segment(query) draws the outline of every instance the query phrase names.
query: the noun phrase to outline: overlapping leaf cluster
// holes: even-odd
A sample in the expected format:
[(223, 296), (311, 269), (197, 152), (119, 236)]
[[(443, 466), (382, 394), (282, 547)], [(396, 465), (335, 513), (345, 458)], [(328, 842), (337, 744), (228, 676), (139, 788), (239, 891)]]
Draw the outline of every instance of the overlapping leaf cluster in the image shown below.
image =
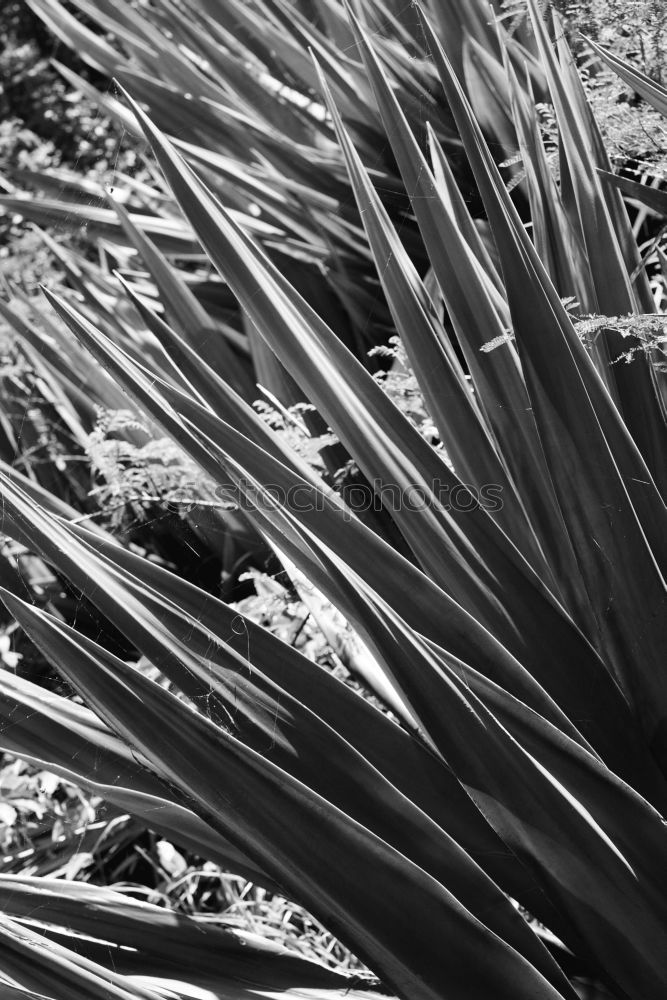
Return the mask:
[[(57, 393), (61, 419), (84, 429), (94, 406), (136, 408), (239, 507), (189, 514), (214, 541), (243, 531), (248, 545), (264, 545), (343, 613), (372, 655), (375, 684), (399, 719), (399, 725), (289, 646), (224, 603), (89, 524), (48, 484), (3, 465), (1, 531), (56, 571), (170, 683), (166, 688), (35, 599), (10, 560), (2, 564), (2, 597), (9, 611), (82, 699), (81, 705), (2, 672), (3, 747), (72, 779), (187, 848), (303, 904), (378, 975), (385, 991), (412, 998), (574, 998), (576, 976), (603, 980), (616, 998), (661, 999), (666, 984), (667, 746), (664, 372), (645, 343), (603, 328), (584, 346), (562, 301), (574, 296), (585, 314), (620, 316), (657, 309), (620, 191), (660, 209), (659, 196), (614, 178), (558, 23), (546, 25), (534, 0), (518, 37), (496, 23), (484, 2), (425, 5), (241, 2), (74, 3), (96, 32), (54, 0), (29, 0), (53, 31), (119, 84), (99, 102), (152, 150), (163, 179), (147, 190), (127, 179), (110, 204), (88, 205), (80, 182), (67, 182), (67, 200), (4, 197), (2, 203), (39, 221), (83, 222), (99, 239), (107, 270), (59, 250), (71, 287), (30, 323), (15, 305), (0, 305)], [(17, 996), (155, 997), (166, 978), (174, 995), (187, 995), (183, 981), (219, 996), (315, 989), (324, 997), (345, 988), (344, 978), (284, 954), (88, 886), (2, 875), (3, 989)], [(427, 442), (367, 370), (368, 332), (399, 336), (442, 447)], [(301, 397), (313, 404), (312, 426), (336, 434), (328, 469), (321, 474), (262, 420), (250, 404), (258, 380), (286, 405)], [(357, 510), (326, 474), (350, 458), (384, 509)], [(559, 183), (544, 153), (536, 102), (551, 101), (559, 132)], [(495, 163), (518, 148), (525, 176), (512, 199)], [(667, 95), (659, 86), (612, 59), (644, 98), (664, 113)], [(491, 485), (503, 502), (490, 507), (480, 499)], [(471, 191), (486, 221), (470, 216)], [(46, 190), (64, 179), (32, 178)], [(521, 909), (547, 930), (536, 935)], [(204, 259), (218, 276), (201, 277)]]

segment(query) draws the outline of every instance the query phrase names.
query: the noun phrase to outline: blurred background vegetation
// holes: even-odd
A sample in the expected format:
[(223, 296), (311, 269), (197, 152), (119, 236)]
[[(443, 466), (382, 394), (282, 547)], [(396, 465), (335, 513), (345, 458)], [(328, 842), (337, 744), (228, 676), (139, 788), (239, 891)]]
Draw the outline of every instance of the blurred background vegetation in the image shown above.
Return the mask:
[[(95, 180), (105, 180), (117, 169), (132, 173), (137, 168), (137, 155), (131, 140), (82, 93), (74, 91), (53, 65), (54, 59), (106, 92), (109, 82), (57, 39), (23, 0), (6, 0), (0, 7), (0, 189), (11, 190), (11, 180), (16, 170), (46, 170), (55, 167), (71, 170)], [(7, 212), (0, 215), (0, 273), (10, 280), (19, 274), (28, 287), (36, 287), (53, 268), (53, 256), (27, 224)], [(79, 241), (78, 246), (85, 247), (85, 241)]]

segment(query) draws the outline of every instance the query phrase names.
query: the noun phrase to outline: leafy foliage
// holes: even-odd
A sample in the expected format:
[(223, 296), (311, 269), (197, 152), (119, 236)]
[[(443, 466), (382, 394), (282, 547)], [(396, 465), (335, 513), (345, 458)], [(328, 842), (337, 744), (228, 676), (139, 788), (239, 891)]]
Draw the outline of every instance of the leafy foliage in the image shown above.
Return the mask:
[[(663, 77), (667, 63), (667, 14), (660, 0), (612, 0), (608, 3), (593, 0), (585, 3), (556, 2), (554, 6), (565, 14), (568, 33), (577, 49), (583, 45), (579, 32), (607, 47), (621, 58), (628, 59), (657, 82), (665, 82)], [(620, 79), (595, 62), (587, 63), (583, 81), (610, 156), (620, 166), (629, 161), (664, 179), (667, 165), (664, 159), (664, 122), (653, 109), (637, 101), (636, 96)]]
[[(592, 983), (620, 1000), (659, 1000), (665, 991), (667, 734), (665, 547), (665, 392), (660, 291), (643, 258), (594, 116), (564, 35), (528, 0), (529, 20), (489, 17), (486, 3), (428, 4), (424, 10), (372, 4), (253, 2), (76, 5), (84, 21), (57, 0), (29, 0), (52, 32), (118, 85), (117, 97), (65, 73), (153, 154), (148, 181), (122, 177), (109, 197), (57, 172), (39, 178), (43, 198), (12, 191), (1, 204), (40, 224), (86, 228), (96, 259), (42, 236), (66, 277), (39, 305), (17, 287), (0, 309), (53, 401), (54, 427), (67, 427), (94, 462), (103, 490), (80, 504), (65, 466), (17, 471), (9, 437), (2, 484), (0, 590), (8, 614), (62, 678), (63, 688), (0, 671), (3, 749), (78, 786), (106, 808), (117, 861), (138, 829), (154, 886), (144, 904), (90, 882), (15, 870), (0, 875), (4, 985), (19, 995), (144, 998), (206, 990), (218, 997), (284, 992), (363, 997), (369, 986), (412, 1000), (572, 1000)], [(136, 535), (111, 532), (95, 517), (112, 498), (168, 503), (192, 471), (187, 508)], [(299, 955), (268, 940), (238, 929), (238, 878), (254, 914), (293, 913), (310, 945)], [(601, 48), (594, 53), (663, 115), (667, 93), (656, 80)], [(197, 576), (165, 552), (172, 537), (196, 540)], [(200, 573), (205, 550), (215, 565), (214, 580)], [(20, 572), (25, 557), (36, 560), (33, 577)], [(661, 203), (637, 185), (652, 212)]]

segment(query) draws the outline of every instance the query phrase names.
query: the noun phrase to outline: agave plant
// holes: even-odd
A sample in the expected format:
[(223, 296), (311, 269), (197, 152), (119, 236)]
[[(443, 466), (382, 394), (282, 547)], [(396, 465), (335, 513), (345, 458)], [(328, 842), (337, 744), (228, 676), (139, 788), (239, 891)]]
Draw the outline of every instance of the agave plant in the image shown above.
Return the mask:
[[(136, 9), (120, 2), (75, 5), (120, 39), (133, 58), (120, 68), (113, 46), (69, 16), (56, 0), (29, 0), (55, 30), (128, 89), (112, 110), (148, 144), (184, 220), (161, 228), (118, 205), (87, 214), (100, 225), (123, 227), (163, 297), (161, 316), (140, 283), (123, 279), (135, 325), (122, 322), (92, 271), (76, 275), (78, 299), (46, 290), (66, 350), (109, 392), (121, 393), (190, 458), (295, 577), (308, 583), (343, 614), (373, 659), (368, 679), (392, 713), (381, 710), (239, 611), (95, 527), (46, 486), (3, 466), (1, 532), (58, 572), (165, 680), (164, 685), (18, 588), (16, 573), (3, 575), (2, 600), (83, 703), (1, 673), (2, 747), (81, 785), (179, 845), (304, 905), (378, 976), (380, 990), (406, 998), (574, 998), (587, 978), (628, 1000), (659, 1000), (667, 984), (665, 872), (667, 868), (667, 676), (665, 672), (665, 391), (659, 344), (641, 337), (643, 319), (657, 308), (620, 193), (656, 199), (613, 176), (569, 51), (557, 29), (555, 48), (534, 0), (528, 2), (533, 34), (517, 39), (490, 31), (485, 4), (450, 4), (404, 13), (397, 6), (310, 4), (312, 19), (280, 2), (185, 4)], [(7, 996), (86, 997), (224, 996), (304, 990), (325, 997), (359, 985), (281, 950), (92, 886), (15, 874), (0, 876), (3, 989)], [(251, 407), (224, 330), (214, 327), (188, 279), (150, 237), (182, 235), (215, 267), (223, 293), (239, 306), (253, 354), (279, 365), (362, 472), (360, 489), (344, 497)], [(399, 337), (438, 437), (427, 441), (373, 376), (343, 332), (285, 250), (300, 235), (308, 269), (322, 230), (333, 260), (344, 251), (373, 263), (389, 330)], [(499, 138), (520, 150), (531, 239), (488, 147)], [(559, 180), (553, 179), (535, 105), (548, 94), (559, 129)], [(582, 313), (637, 318), (582, 341), (566, 305), (574, 295)], [(47, 332), (24, 328), (65, 391), (72, 385)], [(667, 109), (667, 93), (625, 64), (614, 65), (659, 111)], [(355, 303), (349, 259), (317, 285)], [(179, 86), (188, 98), (187, 141), (169, 138)], [(262, 150), (263, 175), (243, 167), (245, 129)], [(476, 225), (460, 186), (473, 178), (487, 223)], [(377, 137), (391, 152), (392, 174), (369, 165)], [(201, 149), (223, 121), (233, 153)], [(297, 97), (300, 86), (320, 109), (308, 119)], [(481, 112), (481, 86), (496, 95), (494, 114)], [(417, 115), (416, 91), (427, 94), (432, 121)], [(451, 165), (456, 140), (462, 142), (467, 166)], [(276, 79), (294, 92), (277, 100)], [(246, 62), (226, 58), (236, 43)]]

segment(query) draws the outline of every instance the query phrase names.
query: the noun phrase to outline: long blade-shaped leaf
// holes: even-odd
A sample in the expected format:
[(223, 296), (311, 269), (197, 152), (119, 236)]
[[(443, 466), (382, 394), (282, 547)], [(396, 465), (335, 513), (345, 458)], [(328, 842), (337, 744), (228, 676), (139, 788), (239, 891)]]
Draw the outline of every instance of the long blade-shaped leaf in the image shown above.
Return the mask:
[(169, 788), (152, 773), (145, 762), (140, 765), (124, 743), (116, 738), (93, 713), (63, 698), (48, 693), (30, 682), (4, 672), (0, 679), (0, 716), (6, 721), (0, 743), (4, 749), (60, 775), (136, 817), (180, 846), (269, 888), (275, 888), (271, 880), (244, 855), (221, 837), (190, 811), (174, 801)]
[[(514, 349), (511, 345), (484, 354), (480, 351), (491, 341), (503, 338), (507, 332), (484, 280), (480, 276), (480, 258), (468, 244), (458, 223), (458, 214), (450, 212), (395, 98), (368, 39), (354, 18), (353, 23), (374, 86), (382, 117), (408, 191), (446, 304), (451, 316), (477, 391), (477, 396), (520, 496), (561, 591), (567, 594), (575, 575), (573, 571), (574, 560), (554, 498), (537, 437), (525, 387)], [(536, 475), (541, 479), (540, 489), (534, 489)], [(441, 168), (446, 178), (450, 172), (443, 162)]]
[[(595, 291), (595, 300), (584, 304), (587, 311), (609, 315), (622, 315), (640, 308), (639, 298), (651, 309), (652, 299), (645, 287), (643, 296), (636, 296), (631, 283), (629, 270), (637, 266), (636, 246), (624, 208), (612, 195), (606, 200), (596, 168), (609, 168), (609, 162), (587, 103), (581, 81), (573, 64), (573, 58), (563, 37), (559, 38), (559, 64), (552, 50), (541, 15), (534, 0), (529, 5), (536, 40), (546, 69), (560, 131), (563, 153), (568, 162), (570, 179)], [(619, 405), (625, 421), (661, 490), (667, 492), (667, 464), (664, 453), (666, 417), (656, 390), (655, 377), (649, 356), (641, 351), (634, 366), (616, 362), (627, 348), (621, 335), (609, 335), (596, 341), (592, 349), (602, 376)], [(621, 244), (634, 250), (634, 258), (627, 260)]]
[[(512, 496), (514, 491), (502, 466), (458, 361), (444, 333), (439, 332), (431, 303), (415, 269), (399, 239), (388, 215), (375, 191), (337, 111), (323, 77), (321, 84), (346, 160), (354, 192), (384, 290), (414, 371), (424, 392), (426, 403), (450, 458), (461, 477), (478, 487), (486, 483), (497, 483)], [(513, 515), (520, 507), (516, 497), (504, 504), (497, 516), (520, 547), (527, 546), (529, 556), (535, 557), (525, 539), (526, 526)]]
[[(380, 474), (382, 483), (390, 482), (407, 494), (417, 486), (432, 497), (434, 480), (457, 482), (419, 435), (400, 417), (379, 389), (326, 326), (284, 280), (199, 183), (195, 181), (151, 123), (136, 109), (169, 177), (192, 218), (196, 218), (208, 248), (265, 337), (303, 383), (371, 480)], [(406, 537), (423, 558), (431, 574), (487, 626), (491, 625), (508, 649), (535, 671), (543, 671), (545, 651), (541, 640), (526, 641), (531, 632), (545, 629), (579, 646), (581, 656), (586, 656), (582, 639), (505, 536), (482, 510), (471, 509), (465, 516), (465, 525), (434, 506), (416, 513), (400, 503), (393, 514)], [(531, 583), (535, 606), (529, 610), (525, 597), (525, 582)], [(508, 614), (516, 620), (517, 628), (508, 627)], [(520, 649), (516, 644), (517, 636), (522, 635)], [(434, 544), (434, 537), (440, 540), (442, 549)], [(397, 440), (401, 443), (400, 453), (396, 453)]]
[[(497, 996), (517, 997), (517, 983), (526, 984), (525, 996), (554, 999), (560, 995), (535, 970), (478, 922), (444, 889), (392, 849), (276, 767), (131, 668), (92, 643), (84, 642), (67, 628), (10, 598), (11, 607), (48, 655), (57, 659), (63, 672), (84, 696), (169, 779), (208, 821), (234, 840), (245, 839), (252, 854), (300, 898), (379, 972), (385, 982), (403, 994), (419, 998), (471, 997), (493, 988)], [(420, 935), (406, 935), (403, 902), (405, 892), (420, 900)], [(442, 935), (448, 926), (457, 947), (454, 962), (441, 950)], [(361, 885), (356, 866), (372, 865), (374, 879)], [(298, 848), (301, 860), (298, 875), (291, 860)]]
[[(183, 439), (196, 461), (200, 461), (215, 477), (220, 466), (229, 471), (229, 463), (224, 454), (211, 462), (210, 451), (221, 448), (212, 441), (219, 441), (227, 455), (231, 455), (250, 474), (251, 482), (270, 482), (288, 498), (297, 490), (305, 490), (305, 497), (312, 496), (313, 503), (299, 503), (301, 520), (312, 524), (316, 533), (343, 554), (347, 562), (380, 594), (393, 595), (394, 585), (382, 567), (395, 562), (400, 580), (414, 576), (419, 595), (411, 610), (409, 595), (401, 585), (401, 601), (404, 611), (421, 631), (434, 637), (441, 630), (441, 636), (437, 641), (445, 648), (466, 650), (462, 659), (475, 663), (527, 701), (577, 738), (571, 725), (539, 688), (528, 674), (512, 665), (505, 651), (496, 644), (493, 657), (481, 653), (482, 634), (477, 632), (470, 617), (464, 633), (452, 627), (461, 610), (449, 605), (455, 617), (448, 625), (443, 618), (444, 594), (428, 587), (427, 581), (376, 536), (362, 527), (355, 519), (348, 520), (342, 537), (337, 525), (344, 510), (338, 507), (334, 497), (327, 497), (310, 484), (293, 476), (268, 454), (253, 447), (249, 441), (181, 394), (163, 384), (162, 390), (203, 432), (204, 452), (193, 449), (187, 437)], [(616, 721), (609, 728), (596, 726), (596, 713), (581, 707), (580, 697), (586, 701), (590, 696), (590, 688), (581, 669), (590, 657), (580, 643), (580, 652), (571, 661), (577, 664), (577, 672), (568, 678), (561, 669), (547, 670), (540, 640), (540, 655), (535, 661), (536, 674), (550, 690), (557, 684), (559, 703), (569, 704), (573, 698), (579, 705), (572, 713), (588, 728), (591, 724), (598, 729), (592, 742), (617, 767), (621, 765), (615, 733)], [(363, 616), (342, 578), (332, 592), (332, 577), (321, 573), (318, 567), (324, 557), (321, 552), (316, 560), (307, 562), (302, 567), (344, 612), (349, 619), (364, 627)], [(128, 381), (128, 367), (114, 362), (111, 368), (135, 395), (138, 391), (143, 404), (178, 440), (182, 439), (181, 427), (170, 418), (165, 403), (155, 403), (155, 390), (133, 377)], [(604, 693), (609, 710), (608, 719), (618, 719), (621, 704), (602, 666), (593, 659), (589, 661), (597, 679), (594, 684), (597, 699)], [(73, 327), (95, 354), (100, 351), (99, 337), (77, 320)], [(298, 530), (295, 520), (285, 520), (287, 509), (283, 515), (283, 526), (274, 539), (281, 549), (291, 534)], [(376, 551), (378, 562), (359, 557), (362, 549), (352, 539), (364, 537), (363, 545)], [(423, 613), (429, 592), (438, 611), (437, 622)], [(272, 521), (266, 519), (268, 508), (262, 503), (262, 528), (272, 534)], [(98, 356), (108, 366), (112, 360), (106, 346)], [(304, 553), (297, 541), (297, 551), (292, 556), (298, 563)], [(280, 512), (275, 509), (271, 517), (277, 518)], [(243, 496), (243, 478), (238, 482)], [(470, 640), (476, 652), (471, 654)], [(569, 632), (572, 640), (577, 634)]]
[(170, 267), (169, 263), (160, 251), (133, 221), (130, 214), (108, 194), (109, 200), (115, 210), (126, 233), (139, 252), (146, 266), (155, 280), (162, 299), (177, 329), (191, 344), (204, 361), (213, 366), (215, 370), (224, 372), (226, 380), (239, 392), (247, 398), (254, 398), (257, 391), (249, 372), (244, 369), (239, 359), (212, 323), (207, 313), (175, 268)]
[(649, 77), (639, 69), (617, 55), (609, 51), (587, 37), (586, 42), (593, 50), (632, 90), (637, 92), (663, 116), (667, 117), (667, 90), (655, 80)]
[(58, 1000), (69, 998), (73, 1000), (162, 1000), (158, 993), (135, 984), (130, 980), (84, 958), (54, 942), (47, 942), (33, 931), (5, 917), (0, 915), (0, 942), (2, 946), (2, 974), (29, 991)]
[[(85, 957), (87, 938), (109, 943), (108, 964), (122, 967), (125, 959), (129, 959), (129, 970), (133, 973), (198, 983), (215, 991), (232, 991), (240, 996), (268, 991), (319, 990), (324, 998), (334, 990), (347, 990), (349, 982), (345, 977), (301, 958), (278, 945), (267, 942), (259, 943), (241, 933), (188, 917), (145, 902), (139, 902), (120, 893), (86, 883), (24, 876), (2, 875), (0, 879), (0, 907), (10, 918), (36, 921), (50, 930), (72, 935), (70, 946)], [(352, 996), (359, 998), (364, 994), (352, 989)]]
[[(667, 626), (665, 585), (656, 562), (664, 542), (664, 509), (646, 469), (642, 483), (635, 483), (626, 460), (643, 465), (579, 340), (564, 309), (524, 231), (444, 53), (434, 35), (430, 32), (433, 51), (487, 208), (501, 256), (515, 332), (547, 462), (600, 633), (596, 639), (641, 716), (655, 755), (667, 767), (667, 729), (664, 722), (667, 709), (667, 679), (664, 673), (665, 630)], [(628, 588), (627, 574), (631, 566), (636, 583)], [(644, 533), (655, 548), (655, 557)]]

